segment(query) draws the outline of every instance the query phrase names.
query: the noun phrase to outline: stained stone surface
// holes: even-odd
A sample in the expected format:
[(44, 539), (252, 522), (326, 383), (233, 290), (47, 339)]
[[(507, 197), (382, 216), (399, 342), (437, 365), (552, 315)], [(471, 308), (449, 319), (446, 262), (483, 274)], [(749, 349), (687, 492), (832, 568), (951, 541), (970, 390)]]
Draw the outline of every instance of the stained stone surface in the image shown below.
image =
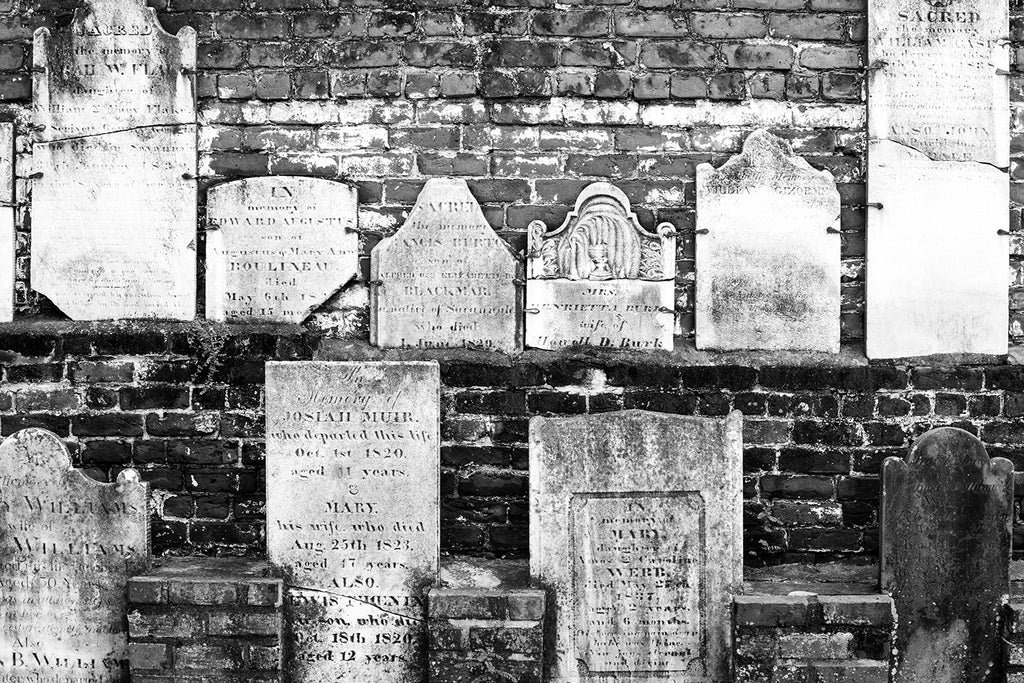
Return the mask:
[(41, 126), (39, 140), (55, 140), (84, 135), (93, 135), (145, 126), (196, 123), (194, 89), (190, 72), (196, 69), (196, 31), (184, 26), (175, 37), (164, 31), (157, 20), (155, 11), (140, 0), (91, 0), (76, 11), (70, 28), (53, 32), (47, 27), (35, 31), (33, 54), (33, 110), (36, 123)]
[(426, 348), (460, 347), (481, 348), (513, 353), (522, 347), (521, 294), (516, 283), (522, 276), (518, 259), (490, 227), (464, 179), (429, 179), (402, 228), (374, 248), (371, 257), (371, 341), (378, 346)]
[(1009, 571), (1013, 510), (1013, 464), (1005, 458), (989, 458), (980, 439), (965, 431), (947, 426), (929, 431), (916, 442), (907, 460), (892, 456), (884, 462), (881, 532), (882, 589), (892, 594), (899, 617), (894, 650), (897, 657), (895, 683), (969, 682), (976, 683), (999, 680), (1001, 645), (999, 616), (1003, 597), (1009, 592)]
[(918, 150), (934, 160), (979, 161), (1005, 168), (1009, 163), (1009, 113), (1008, 80), (1004, 72), (1009, 69), (1009, 29), (1007, 0), (964, 0), (960, 2), (911, 0), (870, 0), (868, 11), (868, 62), (873, 67), (867, 74), (869, 137), (874, 140), (888, 139)]
[(890, 141), (870, 143), (871, 166), (868, 189), (869, 202), (881, 204), (881, 208), (869, 208), (868, 270), (866, 315), (867, 331), (867, 355), (871, 358), (893, 358), (942, 353), (1006, 354), (1007, 350), (1008, 285), (1005, 271), (1008, 257), (1008, 237), (997, 232), (1008, 228), (1009, 184), (1005, 173), (986, 164), (932, 161), (920, 153)]
[(640, 224), (623, 192), (609, 183), (593, 183), (581, 192), (574, 209), (560, 227), (549, 232), (542, 221), (531, 222), (528, 231), (526, 313), (526, 345), (535, 348), (556, 349), (575, 345), (638, 349), (672, 349), (674, 324), (675, 231), (669, 223), (659, 225), (656, 233), (647, 232)]
[(193, 76), (196, 66), (196, 31), (183, 27), (175, 37), (162, 30), (152, 9), (140, 0), (94, 0), (76, 11), (70, 27), (52, 32), (47, 27), (36, 30), (33, 53), (34, 115), (39, 128), (33, 154), (34, 171), (42, 176), (33, 182), (31, 284), (71, 318), (81, 320), (136, 318), (192, 319), (195, 312), (196, 133)]
[(814, 170), (803, 158), (794, 155), (789, 144), (764, 129), (748, 135), (741, 153), (716, 170), (709, 164), (699, 164), (697, 173), (696, 298), (696, 346), (700, 349), (737, 350), (741, 349), (839, 351), (840, 329), (840, 198), (831, 172)]
[(298, 683), (401, 683), (423, 680), (425, 664), (425, 588), (437, 579), (439, 556), (439, 370), (436, 362), (273, 362), (267, 364), (267, 530), (269, 559), (286, 571), (291, 681)]
[(33, 288), (46, 296), (73, 320), (139, 318), (192, 319), (195, 313), (196, 213), (195, 180), (182, 177), (183, 172), (195, 172), (195, 127), (143, 129), (34, 145), (33, 162), (44, 175), (33, 183), (31, 278)]
[(147, 486), (133, 469), (121, 471), (116, 484), (99, 484), (72, 468), (68, 451), (58, 436), (41, 429), (25, 429), (7, 438), (0, 446), (0, 680), (48, 683), (110, 683), (127, 681), (127, 582), (130, 575), (145, 571), (149, 561)]
[(0, 287), (5, 292), (0, 298), (0, 322), (8, 322), (13, 319), (14, 307), (13, 295), (15, 282), (15, 252), (16, 244), (14, 196), (14, 123), (0, 123)]
[(709, 683), (727, 680), (731, 654), (731, 597), (742, 584), (741, 417), (735, 412), (725, 418), (690, 417), (630, 410), (621, 412), (565, 418), (534, 417), (530, 424), (530, 571), (535, 584), (548, 588), (554, 599), (554, 647), (546, 664), (550, 681), (625, 680), (644, 682), (679, 680)]
[(355, 188), (331, 180), (291, 176), (272, 176), (231, 181), (211, 188), (208, 193), (207, 208), (206, 318), (219, 321), (300, 323), (332, 294), (356, 276), (358, 269), (357, 201)]

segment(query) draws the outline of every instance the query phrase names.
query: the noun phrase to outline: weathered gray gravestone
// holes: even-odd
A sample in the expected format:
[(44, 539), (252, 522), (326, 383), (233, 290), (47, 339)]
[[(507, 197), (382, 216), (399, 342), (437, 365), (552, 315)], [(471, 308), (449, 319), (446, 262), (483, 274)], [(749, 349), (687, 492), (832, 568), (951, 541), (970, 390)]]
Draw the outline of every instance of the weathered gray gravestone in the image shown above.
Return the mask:
[(561, 682), (594, 680), (649, 682), (671, 680), (717, 683), (728, 680), (731, 667), (731, 599), (742, 583), (742, 421), (738, 412), (724, 418), (691, 417), (633, 410), (567, 418), (532, 418), (530, 425), (530, 567), (533, 580), (547, 589), (554, 606), (554, 648), (546, 664), (549, 680)]
[(998, 680), (1001, 658), (1000, 608), (1009, 590), (1009, 569), (1013, 507), (1013, 464), (1001, 457), (990, 460), (981, 441), (966, 431), (947, 426), (929, 431), (914, 444), (908, 459), (887, 458), (883, 470), (881, 537), (882, 542), (881, 569), (883, 590), (892, 593), (898, 617), (895, 683), (981, 683)]
[(67, 448), (56, 435), (41, 429), (23, 429), (0, 443), (0, 680), (87, 683), (117, 683), (128, 680), (127, 651), (127, 578), (146, 569), (149, 559), (147, 488), (134, 470), (123, 470), (115, 484), (99, 484), (72, 468)]
[(457, 347), (481, 348), (513, 353), (522, 347), (521, 292), (522, 270), (517, 257), (489, 225), (464, 179), (428, 179), (402, 229), (373, 248), (371, 256), (371, 342), (382, 347), (405, 347), (424, 348)]
[(207, 203), (206, 318), (219, 321), (300, 323), (331, 295), (358, 274), (357, 200), (355, 187), (326, 179), (289, 176), (270, 176), (232, 181), (209, 188)]
[(425, 588), (436, 580), (439, 560), (439, 366), (434, 362), (293, 362), (267, 364), (267, 538), (269, 560), (286, 570), (287, 604), (290, 626), (288, 670), (294, 683), (406, 683), (423, 680), (425, 669)]
[[(1008, 252), (1009, 156), (1009, 3), (1005, 0), (870, 0), (868, 10), (868, 163), (866, 349), (870, 358), (889, 358), (944, 353), (1006, 354), (1008, 289), (1004, 272)], [(913, 254), (911, 258), (894, 258), (893, 254)]]
[(575, 207), (560, 227), (549, 232), (542, 221), (533, 221), (528, 228), (526, 319), (526, 345), (534, 348), (553, 349), (576, 345), (629, 349), (672, 349), (674, 325), (675, 231), (671, 224), (661, 223), (653, 234), (641, 226), (625, 194), (612, 184), (601, 182), (589, 185), (578, 197)]
[(44, 27), (35, 32), (33, 51), (34, 117), (40, 131), (33, 149), (32, 224), (31, 284), (74, 320), (133, 318), (191, 319), (195, 316), (196, 218), (196, 116), (193, 80), (196, 66), (196, 34), (192, 28), (182, 28), (177, 36), (167, 35), (143, 0), (91, 0), (76, 11), (70, 27), (53, 32)]
[(0, 322), (7, 322), (13, 320), (14, 306), (14, 292), (16, 265), (15, 259), (16, 239), (15, 227), (14, 188), (14, 123), (0, 123), (0, 288), (6, 293), (0, 294)]
[(805, 160), (794, 154), (789, 143), (762, 129), (749, 134), (740, 153), (716, 170), (709, 164), (699, 164), (697, 173), (696, 298), (696, 347), (724, 350), (746, 349), (840, 351), (840, 197), (831, 172), (814, 170)]

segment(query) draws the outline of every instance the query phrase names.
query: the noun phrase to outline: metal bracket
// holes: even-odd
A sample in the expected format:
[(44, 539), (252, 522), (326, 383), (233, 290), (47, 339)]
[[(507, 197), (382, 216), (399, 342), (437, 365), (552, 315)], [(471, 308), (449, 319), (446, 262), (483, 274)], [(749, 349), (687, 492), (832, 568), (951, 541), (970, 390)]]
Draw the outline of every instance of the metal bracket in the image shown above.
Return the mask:
[(29, 175), (25, 177), (30, 180), (37, 180), (43, 178), (44, 174), (42, 171), (39, 171)]
[(889, 64), (884, 60), (879, 59), (874, 61), (865, 68), (867, 72), (880, 70)]
[(379, 280), (373, 280), (367, 281), (367, 284), (374, 287), (377, 287), (385, 284), (386, 283), (382, 280), (377, 279)]
[(879, 210), (883, 209), (883, 204), (879, 202), (869, 202), (864, 204), (865, 207), (874, 208), (879, 209)]
[(658, 311), (664, 313), (675, 313), (675, 309), (662, 306), (658, 308)]
[(188, 172), (184, 172), (186, 173), (182, 173), (181, 178), (187, 180), (194, 180), (198, 178), (198, 176)]
[(701, 229), (695, 230), (695, 234), (701, 235), (706, 234), (710, 232), (708, 228), (705, 228)]
[(999, 229), (998, 231), (997, 229), (997, 234), (1003, 236), (1007, 236), (1011, 235), (1011, 232), (1007, 230), (1003, 229)]
[(826, 232), (830, 234), (841, 234), (840, 230), (834, 227), (830, 226), (826, 227)]
[(524, 313), (534, 314), (538, 314), (541, 312), (540, 309), (536, 308), (524, 308)]

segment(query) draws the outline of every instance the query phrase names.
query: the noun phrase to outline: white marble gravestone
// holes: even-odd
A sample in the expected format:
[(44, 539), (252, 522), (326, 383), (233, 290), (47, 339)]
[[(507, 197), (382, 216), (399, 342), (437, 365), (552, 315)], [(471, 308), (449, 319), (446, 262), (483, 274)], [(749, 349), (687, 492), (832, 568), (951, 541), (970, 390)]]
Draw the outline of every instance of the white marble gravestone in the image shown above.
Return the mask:
[(716, 170), (709, 164), (699, 164), (697, 173), (696, 298), (696, 346), (700, 349), (736, 350), (741, 349), (839, 351), (840, 331), (840, 198), (831, 172), (814, 170), (804, 159), (793, 154), (790, 144), (763, 129), (748, 135), (741, 153)]
[(286, 571), (291, 656), (288, 667), (293, 683), (325, 683), (343, 680), (355, 683), (409, 683), (425, 676), (426, 608), (425, 590), (437, 577), (439, 558), (439, 391), (439, 370), (436, 362), (272, 362), (267, 364), (267, 538), (269, 559)]
[(728, 679), (731, 657), (731, 600), (742, 584), (742, 420), (738, 412), (723, 418), (694, 417), (631, 410), (620, 412), (564, 418), (533, 417), (530, 424), (530, 565), (532, 579), (549, 590), (554, 599), (554, 653), (550, 660), (547, 680), (559, 682), (630, 680), (640, 683), (669, 680), (717, 683)]
[(208, 193), (207, 206), (206, 317), (216, 321), (301, 323), (313, 310), (358, 274), (357, 200), (355, 187), (325, 179), (290, 176), (272, 176), (231, 181), (211, 188)]
[(1007, 352), (1008, 284), (1007, 280), (1008, 238), (996, 230), (1007, 225), (1010, 187), (1005, 173), (985, 164), (930, 160), (919, 152), (889, 140), (871, 144), (871, 175), (868, 188), (868, 201), (882, 204), (882, 209), (871, 209), (867, 253), (867, 355), (873, 359), (959, 352), (999, 354)]
[(675, 232), (670, 223), (659, 224), (656, 233), (647, 232), (639, 223), (624, 193), (611, 184), (602, 182), (589, 185), (578, 197), (575, 207), (560, 227), (549, 232), (542, 221), (533, 221), (528, 228), (526, 314), (526, 345), (534, 348), (553, 349), (576, 345), (626, 349), (672, 349), (674, 324)]
[(128, 680), (127, 609), (127, 584), (129, 576), (146, 570), (149, 560), (147, 488), (134, 470), (123, 470), (115, 484), (99, 484), (73, 468), (66, 447), (56, 435), (41, 429), (23, 429), (0, 443), (0, 681), (69, 681), (85, 683), (120, 683)]
[(34, 117), (40, 128), (32, 154), (36, 178), (32, 188), (32, 286), (72, 318), (84, 320), (130, 318), (193, 319), (195, 311), (196, 167), (196, 121), (193, 76), (196, 66), (196, 33), (184, 27), (177, 36), (167, 35), (143, 0), (93, 0), (75, 12), (71, 27), (52, 33), (47, 27), (36, 30), (33, 51)]
[(14, 173), (14, 123), (0, 123), (0, 288), (5, 288), (5, 293), (0, 296), (0, 322), (8, 322), (13, 320), (14, 308), (14, 292), (16, 269), (15, 251), (16, 247)]
[(875, 359), (945, 353), (1006, 354), (1008, 287), (1006, 278), (1009, 184), (1006, 169), (1009, 164), (1008, 35), (1008, 4), (1006, 0), (967, 0), (955, 3), (944, 0), (870, 0), (868, 18), (868, 145), (867, 355)]
[(520, 296), (521, 270), (517, 257), (490, 226), (464, 179), (428, 179), (402, 229), (373, 248), (371, 256), (371, 342), (382, 347), (440, 348), (447, 347), (481, 348), (512, 353), (522, 348), (522, 329)]

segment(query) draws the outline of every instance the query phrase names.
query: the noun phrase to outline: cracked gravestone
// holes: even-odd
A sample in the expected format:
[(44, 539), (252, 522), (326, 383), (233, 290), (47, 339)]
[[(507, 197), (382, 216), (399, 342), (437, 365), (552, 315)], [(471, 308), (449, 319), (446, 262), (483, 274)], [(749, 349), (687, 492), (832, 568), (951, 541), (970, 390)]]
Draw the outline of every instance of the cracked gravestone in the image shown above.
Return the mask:
[(206, 315), (208, 319), (230, 322), (300, 323), (318, 306), (358, 274), (357, 201), (355, 187), (325, 179), (284, 176), (271, 176), (230, 181), (210, 188), (207, 201)]
[(0, 249), (4, 253), (0, 259), (0, 287), (6, 288), (6, 292), (0, 300), (0, 322), (8, 322), (13, 320), (14, 308), (14, 291), (16, 275), (16, 263), (15, 256), (16, 242), (14, 196), (14, 123), (0, 123), (0, 227)]
[(670, 680), (716, 683), (726, 680), (730, 671), (732, 597), (742, 584), (742, 438), (739, 412), (724, 418), (689, 417), (635, 410), (567, 418), (534, 417), (530, 424), (530, 568), (532, 580), (548, 590), (553, 602), (553, 646), (545, 663), (549, 681), (625, 680), (647, 683)]
[(149, 561), (149, 515), (147, 509), (147, 486), (132, 469), (122, 471), (113, 485), (95, 482), (73, 467), (66, 446), (55, 434), (41, 429), (24, 429), (0, 443), (0, 680), (82, 683), (120, 683), (128, 680), (127, 607), (127, 578), (146, 569)]
[(464, 179), (428, 179), (403, 227), (396, 234), (385, 239), (373, 249), (371, 256), (371, 342), (381, 347), (440, 348), (460, 347), (489, 349), (513, 354), (523, 346), (520, 296), (521, 270), (517, 257), (490, 226)]
[(1006, 354), (1008, 289), (1004, 273), (1008, 251), (1009, 160), (1008, 7), (1006, 0), (870, 0), (868, 15), (868, 211), (866, 329), (867, 355), (873, 358), (891, 358), (946, 353)]
[(881, 536), (881, 587), (893, 596), (898, 618), (895, 645), (895, 683), (984, 683), (1001, 679), (1001, 615), (1003, 598), (1008, 594), (1013, 512), (1013, 463), (1003, 458), (990, 459), (981, 440), (967, 432), (950, 426), (931, 430), (916, 441), (906, 461), (896, 456), (886, 459), (883, 469)]
[(526, 345), (533, 348), (556, 349), (571, 346), (588, 346), (639, 350), (672, 350), (674, 326), (675, 233), (671, 224), (661, 223), (653, 234), (641, 226), (625, 194), (612, 184), (602, 182), (589, 185), (578, 197), (575, 207), (559, 228), (549, 231), (542, 221), (533, 221), (528, 228), (526, 312)]
[(840, 198), (831, 172), (814, 170), (805, 160), (794, 154), (789, 143), (762, 129), (748, 135), (741, 152), (717, 170), (707, 163), (697, 167), (696, 313), (696, 346), (700, 349), (734, 350), (753, 349), (838, 352), (840, 335), (840, 241), (839, 230)]
[(288, 669), (294, 683), (323, 683), (341, 680), (357, 683), (407, 683), (425, 676), (426, 589), (437, 577), (439, 557), (439, 370), (436, 362), (272, 362), (267, 364), (267, 539), (269, 559), (285, 571), (290, 628)]
[(193, 75), (196, 67), (196, 33), (186, 26), (175, 37), (165, 32), (143, 0), (93, 0), (76, 10), (70, 27), (59, 29), (40, 28), (35, 32), (33, 54), (33, 114), (39, 129), (33, 151), (34, 179), (32, 191), (32, 286), (74, 320), (135, 318), (193, 319), (195, 311), (196, 121)]

